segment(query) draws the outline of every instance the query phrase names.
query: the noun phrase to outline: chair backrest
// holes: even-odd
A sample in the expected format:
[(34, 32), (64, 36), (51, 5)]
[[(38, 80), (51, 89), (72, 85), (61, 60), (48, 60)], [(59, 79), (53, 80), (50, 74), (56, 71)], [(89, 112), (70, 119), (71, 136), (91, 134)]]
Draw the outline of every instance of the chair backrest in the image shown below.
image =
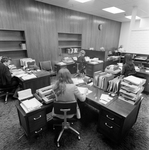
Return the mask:
[(40, 64), (40, 68), (41, 70), (52, 71), (52, 67), (50, 59), (49, 61), (42, 61), (38, 64)]
[(75, 101), (71, 101), (73, 102), (54, 102), (54, 113), (58, 115), (64, 115), (64, 111), (68, 112), (67, 113), (67, 115), (71, 115), (76, 114), (76, 110), (77, 102)]

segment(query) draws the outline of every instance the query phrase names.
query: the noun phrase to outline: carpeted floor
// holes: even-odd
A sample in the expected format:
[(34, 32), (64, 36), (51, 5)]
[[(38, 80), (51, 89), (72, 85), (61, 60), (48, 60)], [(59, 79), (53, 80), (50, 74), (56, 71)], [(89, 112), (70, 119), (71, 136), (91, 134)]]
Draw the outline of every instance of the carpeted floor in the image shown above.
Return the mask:
[(86, 111), (82, 112), (82, 116), (81, 120), (77, 122), (73, 125), (81, 134), (81, 140), (79, 141), (76, 137), (76, 136), (69, 132), (64, 132), (66, 133), (62, 136), (61, 143), (61, 147), (59, 148), (56, 147), (55, 141), (57, 134), (57, 132), (52, 130), (50, 125), (49, 124), (49, 128), (46, 132), (39, 136), (34, 139), (35, 140), (29, 141), (24, 135), (18, 142), (18, 138), (22, 135), (23, 131), (20, 127), (17, 112), (15, 105), (16, 101), (15, 100), (11, 100), (6, 104), (5, 105), (2, 99), (0, 99), (0, 150), (54, 150), (58, 149), (63, 150), (149, 150), (149, 96), (148, 96), (144, 94), (144, 99), (141, 106), (137, 121), (133, 127), (123, 141), (118, 145), (113, 143), (107, 139), (102, 135), (96, 131), (97, 119), (97, 112), (91, 108)]

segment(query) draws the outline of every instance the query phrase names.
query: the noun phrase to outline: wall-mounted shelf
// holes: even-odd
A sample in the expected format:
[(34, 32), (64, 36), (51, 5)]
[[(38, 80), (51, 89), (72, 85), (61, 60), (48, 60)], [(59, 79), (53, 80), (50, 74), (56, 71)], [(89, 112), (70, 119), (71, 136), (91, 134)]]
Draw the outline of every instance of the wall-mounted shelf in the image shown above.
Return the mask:
[(82, 34), (76, 33), (58, 33), (58, 46), (60, 50), (60, 53), (65, 54), (69, 54), (67, 55), (72, 54), (70, 55), (75, 54), (76, 54), (81, 50), (82, 40)]
[(14, 58), (18, 57), (17, 58), (27, 57), (26, 38), (25, 40), (25, 31), (21, 30), (14, 30), (0, 29), (0, 56), (6, 56)]

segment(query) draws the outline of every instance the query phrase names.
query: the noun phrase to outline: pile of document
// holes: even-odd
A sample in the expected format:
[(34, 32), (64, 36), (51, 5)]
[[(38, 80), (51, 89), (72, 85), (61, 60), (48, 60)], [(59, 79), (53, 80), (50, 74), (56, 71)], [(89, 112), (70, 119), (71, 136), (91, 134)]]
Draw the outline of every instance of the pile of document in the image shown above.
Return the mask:
[(117, 76), (117, 77), (109, 81), (108, 89), (107, 90), (108, 92), (117, 94), (118, 93), (120, 88), (120, 84), (122, 80), (123, 76)]
[(134, 105), (141, 97), (142, 94), (141, 94), (144, 89), (143, 85), (145, 84), (146, 80), (146, 79), (139, 78), (134, 76), (127, 76), (129, 77), (125, 77), (121, 83), (121, 87), (119, 93), (119, 99), (126, 101)]
[(102, 72), (97, 73), (99, 74), (94, 75), (94, 86), (95, 86), (105, 91), (107, 91), (107, 89), (110, 79), (111, 81), (114, 77), (114, 75), (110, 73)]
[(33, 99), (29, 99), (22, 101), (20, 105), (26, 113), (28, 113), (35, 110), (40, 109), (43, 104), (39, 102), (36, 98), (31, 98)]
[(35, 59), (29, 58), (24, 58), (20, 59), (20, 62), (21, 66), (27, 68), (28, 66), (28, 62), (34, 62), (35, 63), (36, 62)]

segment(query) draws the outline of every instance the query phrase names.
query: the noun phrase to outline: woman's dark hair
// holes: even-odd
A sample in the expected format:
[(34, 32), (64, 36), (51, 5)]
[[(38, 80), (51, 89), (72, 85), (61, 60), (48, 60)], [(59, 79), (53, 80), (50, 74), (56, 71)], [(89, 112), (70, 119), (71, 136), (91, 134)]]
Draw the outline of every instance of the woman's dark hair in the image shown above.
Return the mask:
[(1, 63), (8, 62), (9, 60), (9, 58), (5, 56), (3, 56), (1, 60)]
[(72, 84), (73, 82), (71, 78), (71, 74), (67, 68), (61, 68), (58, 73), (57, 77), (57, 81), (54, 87), (54, 90), (57, 96), (59, 96), (59, 95), (64, 93), (66, 88), (66, 84)]
[(128, 65), (133, 63), (132, 60), (132, 55), (130, 54), (126, 54), (125, 57), (125, 63), (128, 64)]

